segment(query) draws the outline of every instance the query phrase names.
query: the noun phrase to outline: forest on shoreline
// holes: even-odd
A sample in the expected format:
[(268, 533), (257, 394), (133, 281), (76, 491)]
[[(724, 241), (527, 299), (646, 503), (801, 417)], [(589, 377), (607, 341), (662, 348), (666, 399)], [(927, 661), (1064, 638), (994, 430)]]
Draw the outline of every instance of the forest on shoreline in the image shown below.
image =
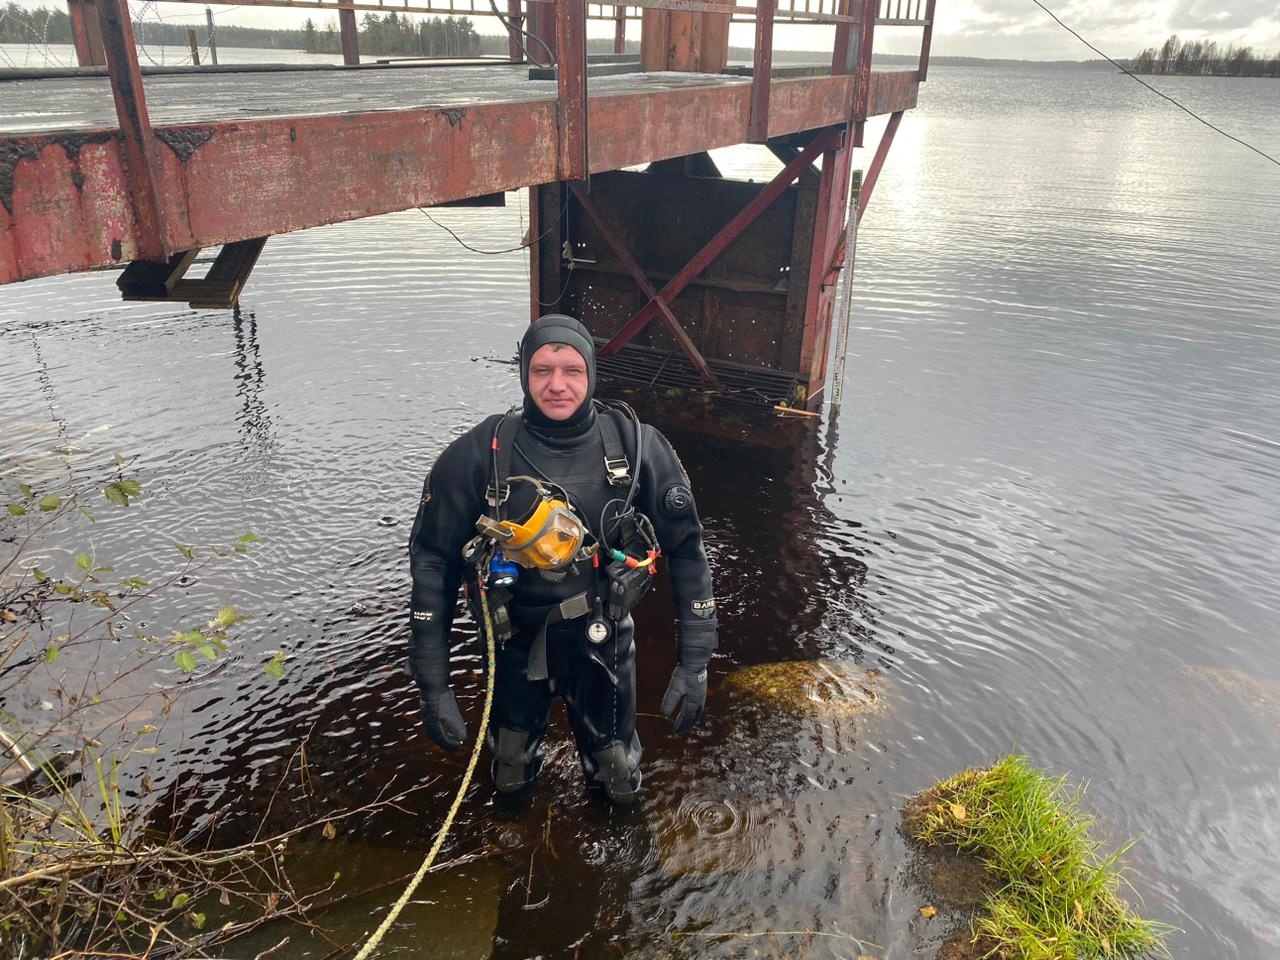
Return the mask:
[(1239, 47), (1232, 45), (1221, 47), (1214, 41), (1181, 41), (1177, 35), (1171, 35), (1159, 48), (1151, 47), (1142, 51), (1129, 67), (1136, 74), (1253, 77), (1280, 77), (1280, 53), (1269, 55), (1258, 55), (1248, 46)]

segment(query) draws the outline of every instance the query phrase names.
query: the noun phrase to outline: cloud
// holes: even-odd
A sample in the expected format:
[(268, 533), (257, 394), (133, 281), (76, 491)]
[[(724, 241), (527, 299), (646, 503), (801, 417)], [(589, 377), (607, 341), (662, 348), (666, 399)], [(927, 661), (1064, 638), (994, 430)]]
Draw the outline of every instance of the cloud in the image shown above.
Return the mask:
[(1277, 17), (1277, 5), (1275, 0), (1232, 0), (1228, 3), (1223, 3), (1218, 0), (1179, 0), (1169, 17), (1169, 25), (1172, 30), (1224, 30), (1248, 28), (1256, 25), (1260, 28), (1265, 27), (1268, 21), (1275, 22)]

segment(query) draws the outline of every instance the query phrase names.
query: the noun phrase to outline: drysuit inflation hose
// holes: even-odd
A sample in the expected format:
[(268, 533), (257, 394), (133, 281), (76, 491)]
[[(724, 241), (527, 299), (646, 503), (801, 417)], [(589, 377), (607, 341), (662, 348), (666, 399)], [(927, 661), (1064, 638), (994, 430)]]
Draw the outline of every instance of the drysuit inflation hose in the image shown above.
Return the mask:
[(472, 778), (487, 732), (494, 690), (495, 662), (496, 658), (493, 626), (488, 605), (487, 590), (480, 570), (477, 582), (487, 648), (487, 681), (483, 712), (478, 733), (464, 776), (450, 809), (436, 836), (434, 843), (417, 872), (381, 924), (360, 949), (353, 960), (368, 960), (433, 865), (461, 805)]

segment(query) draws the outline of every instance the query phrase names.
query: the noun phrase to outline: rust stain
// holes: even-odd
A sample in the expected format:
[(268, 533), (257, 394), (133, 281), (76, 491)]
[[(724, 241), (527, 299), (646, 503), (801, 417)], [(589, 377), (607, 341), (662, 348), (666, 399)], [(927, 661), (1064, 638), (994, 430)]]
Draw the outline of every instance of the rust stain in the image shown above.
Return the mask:
[(467, 112), (466, 108), (448, 108), (440, 111), (441, 115), (445, 116), (449, 121), (451, 126), (457, 126), (465, 116)]
[(153, 131), (155, 136), (173, 151), (181, 163), (185, 164), (196, 152), (199, 148), (209, 141), (214, 135), (213, 127), (203, 127), (167, 128), (157, 128)]

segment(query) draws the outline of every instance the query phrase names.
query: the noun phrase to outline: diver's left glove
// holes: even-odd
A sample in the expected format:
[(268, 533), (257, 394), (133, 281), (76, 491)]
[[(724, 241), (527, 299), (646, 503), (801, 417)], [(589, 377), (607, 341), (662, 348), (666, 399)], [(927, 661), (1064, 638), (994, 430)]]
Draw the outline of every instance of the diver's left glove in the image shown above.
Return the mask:
[(431, 739), (445, 751), (451, 752), (457, 749), (466, 739), (466, 726), (453, 693), (447, 684), (441, 689), (419, 683), (419, 690), (421, 705), (421, 717)]
[(717, 628), (715, 622), (703, 622), (692, 624), (677, 621), (678, 661), (660, 708), (663, 715), (672, 719), (675, 733), (684, 733), (698, 722), (704, 714), (707, 694), (707, 666), (717, 645)]

